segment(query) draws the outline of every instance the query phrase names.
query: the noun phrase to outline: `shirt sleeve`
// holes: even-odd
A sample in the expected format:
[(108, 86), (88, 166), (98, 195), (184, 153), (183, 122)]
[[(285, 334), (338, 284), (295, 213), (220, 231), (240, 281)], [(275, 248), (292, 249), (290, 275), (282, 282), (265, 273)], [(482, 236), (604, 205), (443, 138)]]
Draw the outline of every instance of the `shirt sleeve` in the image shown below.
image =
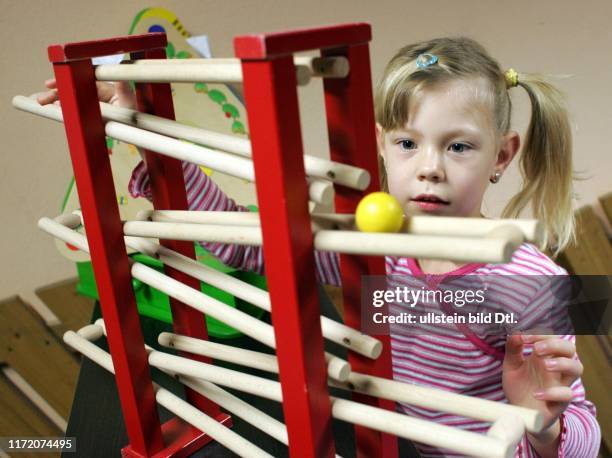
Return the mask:
[[(596, 418), (596, 409), (593, 403), (586, 399), (585, 389), (580, 378), (572, 384), (573, 399), (564, 412), (560, 415), (561, 427), (558, 452), (558, 458), (596, 458), (600, 447), (601, 437), (601, 430)], [(555, 265), (553, 275), (543, 276), (538, 276), (539, 280), (544, 281), (537, 290), (536, 294), (528, 306), (523, 319), (528, 323), (527, 328), (531, 326), (549, 328), (562, 339), (570, 341), (575, 344), (576, 340), (568, 309), (569, 300), (571, 293), (571, 279), (566, 270)], [(517, 449), (516, 457), (539, 457), (538, 452), (531, 446), (525, 434)], [(526, 350), (526, 354), (530, 353), (532, 349)], [(579, 360), (577, 353), (574, 358)]]
[[(182, 162), (189, 210), (196, 211), (250, 211), (245, 207), (237, 204), (234, 200), (230, 198), (194, 163)], [(252, 271), (259, 274), (264, 274), (264, 263), (262, 247), (230, 244), (198, 242), (202, 246), (227, 265), (241, 270)], [(340, 286), (339, 259), (337, 253), (323, 252), (315, 252), (315, 259), (316, 275), (319, 282), (336, 286)], [(148, 171), (145, 164), (142, 160), (133, 172), (128, 186), (128, 190), (133, 198), (144, 197), (151, 201), (152, 196)]]
[(596, 458), (600, 449), (601, 437), (601, 430), (596, 418), (596, 410), (594, 405), (589, 401), (586, 400), (580, 403), (571, 403), (561, 417), (562, 429), (559, 450), (559, 458), (581, 457), (588, 458)]

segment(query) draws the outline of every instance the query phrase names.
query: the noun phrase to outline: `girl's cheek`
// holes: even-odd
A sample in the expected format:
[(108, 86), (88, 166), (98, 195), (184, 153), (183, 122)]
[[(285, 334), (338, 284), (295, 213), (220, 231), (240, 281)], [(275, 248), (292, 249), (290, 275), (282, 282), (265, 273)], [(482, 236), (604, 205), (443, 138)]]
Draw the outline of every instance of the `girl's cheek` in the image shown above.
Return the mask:
[(467, 216), (475, 212), (480, 211), (480, 209), (486, 188), (481, 183), (474, 180), (467, 182), (465, 182), (458, 194), (460, 194), (459, 203), (461, 209), (460, 213), (464, 214)]
[(397, 190), (397, 183), (401, 180), (398, 180), (397, 174), (388, 168), (387, 169), (386, 173), (387, 181), (387, 185), (391, 194), (396, 188)]
[(393, 179), (392, 177), (388, 177), (388, 190), (390, 194), (394, 197), (400, 202), (404, 202), (408, 199), (409, 195), (409, 191), (410, 185), (408, 179)]

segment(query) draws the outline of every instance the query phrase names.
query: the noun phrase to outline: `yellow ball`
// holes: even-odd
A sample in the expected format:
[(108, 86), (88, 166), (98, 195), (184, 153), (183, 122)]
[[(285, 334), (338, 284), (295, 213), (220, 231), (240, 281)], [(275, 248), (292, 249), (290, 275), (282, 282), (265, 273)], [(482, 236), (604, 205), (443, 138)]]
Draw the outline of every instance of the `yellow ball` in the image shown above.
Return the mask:
[(398, 232), (403, 224), (403, 212), (400, 204), (394, 197), (387, 193), (383, 192), (374, 192), (364, 197), (360, 202), (357, 207), (355, 216), (357, 228), (361, 231), (366, 232)]

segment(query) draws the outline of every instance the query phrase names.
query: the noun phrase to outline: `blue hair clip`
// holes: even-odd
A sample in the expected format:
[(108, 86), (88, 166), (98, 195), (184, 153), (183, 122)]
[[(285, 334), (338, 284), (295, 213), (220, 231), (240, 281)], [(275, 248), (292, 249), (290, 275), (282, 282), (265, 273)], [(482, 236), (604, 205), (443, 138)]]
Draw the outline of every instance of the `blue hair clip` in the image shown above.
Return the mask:
[(438, 62), (438, 58), (436, 55), (428, 53), (424, 53), (419, 55), (416, 59), (416, 64), (417, 68), (422, 69), (426, 68), (437, 63)]

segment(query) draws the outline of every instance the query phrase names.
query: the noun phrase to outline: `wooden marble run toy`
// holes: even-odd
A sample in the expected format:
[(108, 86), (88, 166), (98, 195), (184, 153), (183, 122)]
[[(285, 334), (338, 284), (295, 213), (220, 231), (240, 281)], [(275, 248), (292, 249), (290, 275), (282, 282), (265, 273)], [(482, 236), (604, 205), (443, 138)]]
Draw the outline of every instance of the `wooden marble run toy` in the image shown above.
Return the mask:
[[(524, 431), (539, 431), (543, 419), (537, 411), (393, 381), (389, 335), (376, 338), (360, 332), (360, 277), (385, 274), (383, 254), (482, 262), (506, 262), (523, 240), (538, 241), (542, 230), (536, 221), (483, 220), (412, 217), (399, 234), (355, 232), (354, 213), (363, 194), (379, 191), (369, 57), (370, 25), (360, 23), (258, 35), (237, 36), (234, 40), (236, 59), (165, 60), (166, 36), (160, 33), (50, 46), (48, 50), (57, 81), (61, 105), (40, 106), (31, 98), (18, 96), (12, 101), (17, 108), (64, 122), (82, 211), (39, 220), (43, 230), (91, 255), (104, 319), (65, 336), (65, 341), (115, 375), (129, 440), (124, 455), (154, 457), (185, 456), (214, 439), (241, 456), (269, 456), (230, 429), (231, 419), (220, 407), (242, 418), (289, 446), (291, 456), (310, 457), (334, 456), (331, 417), (354, 423), (358, 456), (397, 456), (397, 436), (478, 457), (511, 457)], [(241, 139), (175, 123), (170, 82), (221, 82), (243, 83), (251, 139)], [(181, 161), (189, 161), (255, 182), (261, 213), (188, 212)], [(144, 150), (151, 179), (154, 209), (131, 221), (120, 221), (104, 136), (126, 141)], [(269, 293), (195, 262), (193, 240), (263, 246)], [(330, 161), (303, 154), (296, 85), (308, 83), (314, 76), (323, 80), (330, 151)], [(159, 343), (180, 351), (180, 357), (145, 347), (131, 284), (132, 277), (170, 295), (175, 332), (160, 334)], [(320, 316), (316, 289), (302, 286), (316, 283), (313, 250), (340, 252), (345, 318), (344, 325)], [(492, 422), (487, 434), (478, 434), (395, 413), (396, 401)], [(212, 316), (276, 350), (276, 357), (208, 342), (203, 313)], [(97, 100), (96, 81), (134, 80), (139, 110), (113, 107)], [(274, 327), (202, 294), (198, 288), (200, 279), (272, 313)], [(219, 386), (234, 388), (283, 403), (285, 425), (238, 399)], [(150, 365), (175, 376), (185, 384), (186, 402), (151, 382)], [(211, 357), (279, 374), (279, 382), (214, 366)], [(156, 257), (165, 264), (165, 275), (127, 257), (126, 246)], [(131, 60), (121, 64), (92, 66), (91, 57), (129, 52)], [(337, 214), (310, 215), (309, 201), (328, 202), (333, 198)], [(324, 352), (323, 337), (348, 348), (348, 361)], [(353, 391), (352, 401), (329, 396), (327, 383)], [(171, 411), (177, 417), (160, 426), (157, 403)], [(108, 338), (110, 355), (90, 342), (104, 335)], [(164, 434), (182, 424), (184, 431), (169, 443)], [(321, 51), (318, 57), (294, 56), (304, 51)], [(87, 237), (74, 229), (84, 224)]]

